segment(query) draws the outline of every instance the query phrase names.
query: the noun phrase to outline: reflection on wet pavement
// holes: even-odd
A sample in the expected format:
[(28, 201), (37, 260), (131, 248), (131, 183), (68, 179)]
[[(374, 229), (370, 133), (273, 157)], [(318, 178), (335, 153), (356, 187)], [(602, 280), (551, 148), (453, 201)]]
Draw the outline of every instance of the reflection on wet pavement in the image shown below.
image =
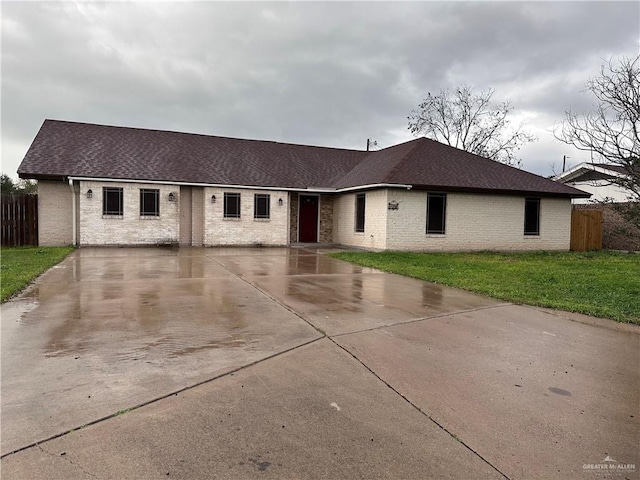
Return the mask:
[(217, 258), (218, 262), (236, 275), (245, 276), (301, 275), (308, 274), (343, 274), (376, 273), (376, 270), (342, 262), (320, 255), (290, 255), (272, 256), (263, 256), (241, 257), (237, 256)]
[(296, 276), (288, 275), (264, 277), (257, 276), (249, 278), (252, 283), (295, 311), (329, 335), (341, 334), (428, 317), (497, 305), (497, 301), (458, 290), (394, 275), (353, 275), (304, 275)]
[(20, 299), (2, 305), (2, 453), (6, 452), (210, 378), (319, 338), (323, 332), (338, 334), (495, 304), (492, 300), (425, 283), (338, 261), (304, 248), (155, 248), (81, 248), (40, 278)]
[[(531, 307), (508, 305), (466, 292), (343, 263), (306, 248), (80, 249), (42, 277), (18, 299), (2, 305), (2, 454), (61, 434), (45, 446), (71, 454), (61, 458), (41, 446), (7, 457), (15, 472), (81, 465), (76, 454), (60, 445), (81, 445), (86, 460), (120, 458), (124, 449), (132, 455), (128, 464), (140, 469), (145, 455), (155, 469), (158, 450), (168, 451), (182, 463), (182, 446), (197, 464), (212, 459), (196, 447), (228, 441), (229, 449), (255, 448), (257, 432), (270, 449), (277, 429), (282, 448), (289, 451), (293, 441), (322, 465), (341, 445), (335, 438), (355, 444), (364, 439), (364, 462), (371, 457), (370, 441), (388, 453), (391, 442), (406, 449), (372, 411), (384, 412), (390, 424), (397, 425), (396, 401), (405, 409), (408, 401), (429, 416), (428, 426), (441, 425), (439, 434), (459, 446), (457, 435), (496, 474), (493, 464), (512, 479), (527, 473), (531, 477), (552, 478), (562, 471), (565, 478), (582, 478), (582, 465), (608, 451), (618, 460), (631, 461), (637, 457), (638, 332), (602, 328), (604, 324), (587, 325)], [(167, 420), (180, 422), (178, 428), (169, 430), (172, 442), (176, 432), (184, 436), (172, 444), (157, 427)], [(175, 397), (171, 394), (231, 372), (229, 376)], [(126, 417), (118, 416), (123, 410), (165, 398)], [(226, 421), (231, 409), (237, 418), (217, 429), (219, 415)], [(416, 441), (424, 448), (424, 426), (409, 424), (420, 431)], [(71, 434), (70, 430), (93, 421), (101, 424)], [(290, 436), (292, 417), (301, 436)], [(380, 396), (395, 397), (380, 409)], [(445, 476), (456, 476), (445, 461)], [(354, 458), (343, 453), (341, 467)], [(282, 420), (273, 421), (272, 412), (281, 412)], [(230, 386), (222, 397), (220, 384)], [(243, 381), (252, 381), (252, 394)], [(326, 333), (334, 338), (319, 340)]]
[(206, 249), (79, 249), (60, 265), (46, 273), (22, 298), (2, 306), (2, 449), (3, 453), (83, 424), (100, 417), (212, 377), (309, 341), (320, 336), (312, 327), (203, 254)]

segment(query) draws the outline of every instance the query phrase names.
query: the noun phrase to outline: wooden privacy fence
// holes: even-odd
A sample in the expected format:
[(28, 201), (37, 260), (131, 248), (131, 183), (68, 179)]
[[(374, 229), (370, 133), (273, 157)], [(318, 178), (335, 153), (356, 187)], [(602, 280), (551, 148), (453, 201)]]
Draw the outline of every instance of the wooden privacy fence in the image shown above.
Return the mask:
[(3, 194), (1, 198), (1, 245), (9, 247), (20, 246), (36, 246), (38, 243), (38, 220), (37, 195)]
[(571, 225), (570, 250), (575, 251), (583, 251), (602, 250), (603, 228), (603, 212), (600, 210), (572, 210), (571, 217)]

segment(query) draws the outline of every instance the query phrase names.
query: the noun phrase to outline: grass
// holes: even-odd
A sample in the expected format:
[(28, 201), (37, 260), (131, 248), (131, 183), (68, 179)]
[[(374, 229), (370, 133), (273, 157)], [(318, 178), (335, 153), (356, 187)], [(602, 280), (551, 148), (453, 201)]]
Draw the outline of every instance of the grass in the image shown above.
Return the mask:
[(640, 255), (605, 251), (595, 252), (553, 252), (507, 253), (486, 252), (470, 253), (413, 253), (388, 251), (379, 253), (367, 252), (341, 252), (330, 256), (361, 265), (441, 284), (460, 288), (511, 302), (559, 309), (612, 319), (621, 322), (640, 324)]
[(73, 251), (73, 247), (18, 247), (14, 248), (2, 248), (0, 255), (0, 279), (1, 301), (3, 302), (20, 292), (37, 277), (43, 273), (48, 269), (63, 260), (69, 253)]

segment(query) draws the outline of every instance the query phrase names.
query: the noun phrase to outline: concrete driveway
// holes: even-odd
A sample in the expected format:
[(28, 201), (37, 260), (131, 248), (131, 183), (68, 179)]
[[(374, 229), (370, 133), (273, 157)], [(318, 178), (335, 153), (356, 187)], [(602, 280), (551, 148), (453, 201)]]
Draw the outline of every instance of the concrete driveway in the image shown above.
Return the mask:
[(405, 478), (638, 478), (640, 471), (640, 337), (638, 328), (580, 316), (502, 303), (456, 290), (359, 267), (328, 258), (318, 249), (86, 249), (80, 249), (40, 278), (22, 297), (2, 306), (2, 478)]

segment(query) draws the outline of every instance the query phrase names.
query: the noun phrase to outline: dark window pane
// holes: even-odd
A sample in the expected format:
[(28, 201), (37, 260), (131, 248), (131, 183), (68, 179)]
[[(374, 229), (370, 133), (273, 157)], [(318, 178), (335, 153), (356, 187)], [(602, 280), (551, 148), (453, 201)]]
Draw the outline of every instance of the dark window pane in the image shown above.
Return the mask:
[(140, 189), (140, 216), (159, 216), (159, 189)]
[(266, 194), (255, 194), (254, 197), (254, 218), (268, 219), (270, 215), (270, 195)]
[(540, 231), (539, 227), (540, 211), (540, 198), (525, 198), (525, 211), (524, 218), (525, 222), (524, 227), (524, 235), (539, 235)]
[(103, 215), (123, 215), (123, 188), (107, 187), (103, 187)]
[(240, 218), (240, 193), (224, 193), (224, 218)]
[(446, 205), (446, 194), (435, 194), (429, 193), (427, 196), (427, 211), (426, 234), (445, 234)]
[(356, 215), (355, 232), (364, 232), (365, 228), (365, 213), (366, 197), (364, 193), (356, 195)]

